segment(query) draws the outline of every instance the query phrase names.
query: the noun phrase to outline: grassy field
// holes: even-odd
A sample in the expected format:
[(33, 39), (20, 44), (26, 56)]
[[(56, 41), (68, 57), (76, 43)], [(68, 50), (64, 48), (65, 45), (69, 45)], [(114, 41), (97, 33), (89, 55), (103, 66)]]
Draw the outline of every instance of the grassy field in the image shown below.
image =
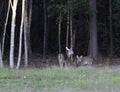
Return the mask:
[(103, 68), (87, 67), (82, 67), (80, 68), (75, 68), (61, 69), (57, 68), (49, 69), (22, 69), (18, 70), (12, 69), (0, 69), (0, 92), (119, 92), (120, 90), (120, 68), (118, 67), (114, 67), (108, 68), (109, 67)]

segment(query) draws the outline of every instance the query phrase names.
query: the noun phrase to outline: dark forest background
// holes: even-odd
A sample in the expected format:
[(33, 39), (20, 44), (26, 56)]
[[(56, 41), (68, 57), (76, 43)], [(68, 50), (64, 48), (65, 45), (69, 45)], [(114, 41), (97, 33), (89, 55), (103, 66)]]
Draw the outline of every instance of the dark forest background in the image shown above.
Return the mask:
[[(52, 55), (56, 55), (59, 53), (58, 48), (58, 29), (59, 11), (61, 11), (62, 18), (60, 19), (62, 20), (61, 25), (61, 52), (65, 54), (66, 40), (67, 20), (67, 0), (46, 0), (45, 2), (42, 0), (33, 0), (32, 5), (32, 18), (30, 32), (30, 43), (33, 55), (36, 54), (43, 55), (44, 33), (45, 28), (44, 23), (45, 22), (44, 17), (46, 16), (46, 36), (47, 34), (46, 41), (46, 56)], [(112, 53), (112, 57), (120, 57), (120, 0), (112, 0), (111, 4), (112, 6), (111, 10), (112, 12), (111, 18), (112, 22), (112, 27), (110, 27), (110, 4), (109, 0), (96, 0), (96, 11), (93, 11), (96, 13), (97, 17), (97, 35), (98, 41), (97, 39), (98, 47), (98, 55), (103, 57), (107, 57), (111, 56), (111, 52)], [(89, 8), (88, 0), (73, 0), (72, 3), (72, 15), (73, 33), (75, 33), (75, 39), (74, 46), (73, 51), (74, 49), (74, 55), (82, 55), (86, 56), (88, 55), (89, 47), (89, 41), (90, 37), (89, 24), (90, 17), (89, 17), (92, 13), (90, 9)], [(7, 0), (0, 0), (0, 36), (2, 40), (2, 35), (6, 16), (8, 3)], [(19, 0), (17, 12), (16, 21), (15, 45), (15, 55), (17, 56), (18, 51), (19, 33), (19, 29), (21, 17), (21, 0)], [(5, 41), (5, 57), (9, 54), (10, 42), (10, 36), (11, 20), (11, 16), (9, 16), (9, 19), (7, 27), (7, 33)], [(43, 12), (46, 7), (46, 14)], [(46, 6), (44, 7), (44, 2)], [(12, 12), (11, 10), (10, 13)], [(70, 36), (69, 39), (70, 41)], [(111, 51), (112, 48), (112, 52)]]

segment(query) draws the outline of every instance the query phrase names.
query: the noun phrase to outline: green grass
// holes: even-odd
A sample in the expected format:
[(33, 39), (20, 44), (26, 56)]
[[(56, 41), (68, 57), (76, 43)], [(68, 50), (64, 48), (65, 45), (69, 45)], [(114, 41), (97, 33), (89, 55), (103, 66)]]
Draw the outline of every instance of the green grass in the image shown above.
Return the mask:
[[(118, 68), (110, 69), (112, 68), (94, 68), (84, 67), (82, 68), (77, 68), (61, 69), (57, 68), (49, 69), (22, 69), (18, 70), (12, 69), (0, 69), (0, 92), (2, 91), (3, 92), (28, 92), (29, 89), (29, 92), (38, 92), (43, 89), (47, 89), (49, 91), (42, 91), (45, 92), (50, 92), (51, 89), (72, 89), (70, 88), (76, 89), (85, 90), (89, 90), (84, 92), (90, 92), (92, 90), (91, 92), (94, 92), (96, 89), (97, 91), (95, 92), (103, 92), (102, 89), (105, 92), (111, 92), (113, 91), (109, 91), (114, 89), (114, 92), (120, 92), (116, 90), (120, 90), (120, 69)], [(67, 91), (61, 91), (63, 92), (67, 92)], [(75, 92), (76, 91), (70, 91), (73, 92)], [(85, 91), (80, 91), (83, 92)]]

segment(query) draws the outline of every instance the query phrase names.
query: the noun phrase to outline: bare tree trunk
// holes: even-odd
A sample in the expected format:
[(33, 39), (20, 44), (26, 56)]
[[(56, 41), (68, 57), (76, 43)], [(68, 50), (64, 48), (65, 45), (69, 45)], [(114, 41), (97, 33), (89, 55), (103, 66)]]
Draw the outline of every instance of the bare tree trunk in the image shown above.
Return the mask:
[(110, 37), (110, 57), (114, 56), (113, 55), (113, 41), (112, 28), (112, 2), (113, 1), (109, 0), (109, 25), (110, 35), (109, 33)]
[(3, 62), (1, 50), (1, 43), (0, 45), (0, 68), (3, 68)]
[(25, 31), (27, 31), (24, 25), (24, 54), (25, 56), (24, 57), (25, 67), (28, 67), (28, 49), (27, 38), (27, 34), (26, 36), (27, 32)]
[(32, 18), (32, 0), (30, 0), (29, 3), (29, 15), (28, 22), (29, 22), (27, 34), (28, 44), (28, 57), (31, 57), (32, 53), (32, 50), (30, 42), (30, 31)]
[(44, 42), (43, 46), (44, 44), (43, 49), (43, 59), (47, 58), (46, 57), (47, 51), (47, 11), (46, 0), (43, 0), (44, 13)]
[(66, 38), (66, 47), (68, 47), (69, 42), (68, 44), (69, 40), (69, 34), (70, 22), (70, 16), (69, 11), (70, 13), (70, 7), (69, 6), (70, 2), (71, 1), (67, 0), (67, 25)]
[(89, 41), (90, 45), (89, 49), (90, 47), (90, 53), (89, 53), (91, 57), (95, 58), (95, 60), (98, 56), (98, 50), (97, 37), (97, 24), (96, 11), (96, 0), (89, 0), (89, 7), (91, 10), (90, 20), (89, 23), (90, 37), (90, 43)]
[(27, 36), (28, 26), (28, 22), (27, 9), (28, 5), (26, 4), (28, 3), (27, 0), (25, 2), (25, 7), (24, 20), (24, 49), (25, 53), (24, 51), (25, 59), (25, 67), (28, 67), (28, 41)]
[(25, 0), (22, 0), (22, 10), (21, 19), (20, 32), (19, 45), (19, 52), (18, 56), (17, 67), (15, 68), (19, 69), (21, 60), (22, 48), (22, 40), (23, 28), (24, 16), (25, 4)]
[(60, 67), (62, 68), (67, 65), (66, 64), (66, 63), (64, 59), (64, 56), (61, 51), (61, 26), (62, 18), (61, 20), (62, 17), (61, 12), (60, 12), (58, 24), (58, 46), (59, 50), (58, 59)]
[(9, 59), (10, 57), (10, 63), (9, 61), (10, 65), (10, 68), (14, 68), (14, 46), (15, 32), (15, 26), (16, 16), (16, 12), (17, 8), (18, 0), (13, 0), (13, 5), (11, 2), (12, 12), (12, 17), (11, 28), (11, 32), (10, 45), (10, 55)]
[(8, 6), (6, 18), (4, 26), (4, 31), (2, 39), (2, 50), (1, 48), (2, 52), (2, 54), (1, 52), (2, 56), (3, 58), (4, 50), (5, 39), (6, 35), (5, 37), (6, 33), (6, 32), (8, 20), (10, 8), (10, 0), (8, 2)]
[[(71, 45), (70, 43), (70, 48), (73, 52), (73, 31), (72, 18), (72, 0), (70, 2), (70, 37)], [(71, 61), (73, 59), (73, 55), (71, 55)]]
[(61, 11), (60, 13), (58, 26), (58, 43), (59, 51), (59, 55), (61, 52)]
[(25, 61), (24, 60), (25, 64), (25, 67), (28, 67), (28, 49), (27, 38), (27, 34), (26, 36), (27, 32), (25, 31), (27, 31), (24, 25), (24, 51), (25, 59), (24, 57)]
[(73, 37), (73, 49), (75, 47), (75, 43), (76, 37), (76, 30), (74, 30)]

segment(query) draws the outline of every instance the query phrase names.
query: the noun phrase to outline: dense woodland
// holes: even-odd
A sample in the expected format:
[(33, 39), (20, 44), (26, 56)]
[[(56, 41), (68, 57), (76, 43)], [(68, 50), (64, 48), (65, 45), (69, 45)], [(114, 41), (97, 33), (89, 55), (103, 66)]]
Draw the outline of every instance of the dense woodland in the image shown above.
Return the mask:
[[(88, 56), (92, 58), (97, 59), (100, 57), (115, 58), (119, 58), (120, 56), (120, 20), (120, 0), (0, 0), (0, 56), (0, 67), (6, 66), (6, 62), (9, 66), (11, 68), (17, 67), (18, 69), (20, 66), (21, 61), (24, 59), (25, 63), (25, 67), (29, 67), (29, 62), (35, 62), (31, 60), (32, 57), (37, 56), (41, 58), (42, 59), (47, 59), (50, 57), (57, 57), (59, 53), (60, 54), (63, 54), (66, 58), (66, 49), (70, 50), (75, 53), (72, 53), (71, 60), (77, 57), (75, 56), (78, 55)], [(37, 61), (41, 62), (40, 60)]]

